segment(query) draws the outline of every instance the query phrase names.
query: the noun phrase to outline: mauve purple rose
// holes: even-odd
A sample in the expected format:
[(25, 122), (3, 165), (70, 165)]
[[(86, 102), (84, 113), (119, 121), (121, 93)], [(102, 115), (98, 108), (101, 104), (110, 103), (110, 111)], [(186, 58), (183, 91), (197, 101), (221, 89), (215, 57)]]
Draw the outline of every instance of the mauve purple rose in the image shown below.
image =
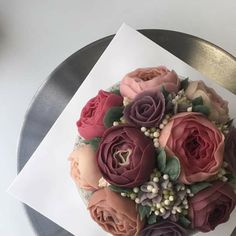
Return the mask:
[(186, 230), (182, 227), (176, 223), (166, 220), (168, 221), (162, 221), (158, 223), (150, 225), (149, 225), (142, 230), (140, 235), (143, 236), (186, 236), (188, 235)]
[(229, 165), (229, 167), (232, 172), (232, 173), (236, 174), (236, 129), (235, 127), (231, 128), (231, 129), (226, 137), (225, 142), (225, 146), (224, 157), (227, 162)]
[(102, 137), (99, 147), (97, 151), (97, 158), (98, 166), (105, 180), (111, 184), (122, 187), (126, 187), (129, 188), (141, 185), (149, 179), (151, 173), (155, 166), (155, 151), (152, 140), (143, 135), (143, 133), (138, 129), (132, 126), (126, 125), (119, 125), (107, 129)]
[(228, 221), (231, 213), (235, 207), (236, 201), (236, 196), (232, 187), (228, 183), (220, 181), (215, 181), (211, 186), (197, 193), (190, 199), (189, 204), (189, 218), (192, 223), (192, 227), (199, 230), (203, 232), (208, 232), (215, 229), (216, 226), (220, 224)]
[(146, 91), (141, 93), (137, 95), (133, 101), (125, 107), (124, 112), (124, 117), (127, 121), (129, 123), (136, 126), (142, 127), (156, 127), (160, 124), (164, 114), (165, 110), (165, 100), (164, 96), (161, 91), (156, 90), (158, 91)]

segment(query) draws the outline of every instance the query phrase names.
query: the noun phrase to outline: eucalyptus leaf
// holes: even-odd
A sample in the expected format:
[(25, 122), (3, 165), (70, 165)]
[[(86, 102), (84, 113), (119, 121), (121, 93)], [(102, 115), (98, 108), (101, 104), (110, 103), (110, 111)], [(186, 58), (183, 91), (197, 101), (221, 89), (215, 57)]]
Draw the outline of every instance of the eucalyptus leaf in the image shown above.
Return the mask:
[(202, 96), (200, 96), (198, 97), (193, 100), (192, 101), (192, 105), (195, 106), (199, 105), (203, 105), (203, 101)]
[(207, 182), (200, 182), (193, 184), (189, 186), (190, 189), (193, 194), (195, 194), (204, 189), (212, 185), (211, 183)]
[(129, 194), (132, 193), (132, 189), (119, 187), (114, 185), (109, 185), (108, 187), (111, 191), (121, 193), (123, 193), (121, 192)]
[(169, 98), (169, 94), (171, 94), (166, 90), (164, 86), (162, 85), (161, 87), (161, 91), (163, 94), (166, 100), (170, 99)]
[(157, 156), (157, 161), (158, 167), (161, 172), (163, 172), (166, 167), (166, 153), (164, 149), (161, 149)]
[(177, 157), (173, 156), (174, 157), (169, 158), (166, 163), (166, 167), (163, 172), (166, 174), (168, 174), (170, 179), (173, 181), (176, 181), (178, 178), (180, 174), (181, 169), (179, 159)]
[(138, 210), (140, 217), (140, 218), (142, 221), (145, 217), (149, 217), (151, 211), (151, 207), (147, 206), (144, 206), (140, 204), (138, 206)]
[(94, 151), (96, 151), (99, 145), (101, 138), (100, 137), (96, 137), (90, 140), (85, 140), (84, 143), (86, 144), (90, 144), (92, 147)]
[(210, 112), (210, 111), (209, 107), (208, 107), (204, 105), (196, 105), (195, 107), (194, 105), (192, 111), (195, 112), (199, 112), (205, 115), (206, 116), (208, 116)]
[(189, 82), (189, 78), (184, 78), (186, 79), (181, 80), (180, 84), (180, 88), (186, 90), (186, 89), (188, 86)]
[(182, 215), (180, 215), (179, 218), (179, 223), (185, 228), (189, 228), (191, 223), (191, 221), (189, 219)]
[(157, 217), (153, 212), (148, 218), (148, 224), (151, 224), (149, 225), (156, 223), (157, 221)]
[(119, 121), (120, 119), (123, 115), (123, 107), (119, 106), (115, 106), (117, 107), (111, 107), (106, 113), (104, 117), (103, 122), (106, 128), (108, 128), (112, 126), (114, 121)]

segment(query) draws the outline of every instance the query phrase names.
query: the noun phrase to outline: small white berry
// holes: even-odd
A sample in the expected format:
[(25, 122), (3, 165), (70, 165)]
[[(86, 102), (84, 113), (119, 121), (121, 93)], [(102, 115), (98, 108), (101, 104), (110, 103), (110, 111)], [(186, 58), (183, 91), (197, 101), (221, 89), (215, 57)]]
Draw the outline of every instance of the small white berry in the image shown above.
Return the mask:
[(143, 132), (147, 131), (147, 128), (145, 127), (141, 127), (141, 131)]
[(172, 212), (170, 213), (175, 214), (177, 213), (175, 209), (172, 209)]
[(127, 196), (126, 193), (122, 192), (121, 191), (121, 196), (126, 197)]
[(169, 204), (170, 206), (170, 199), (169, 201), (168, 199), (164, 201), (164, 204), (168, 206)]
[(182, 211), (183, 210), (179, 207), (176, 208), (178, 209), (176, 209), (178, 213), (181, 213)]
[(147, 189), (149, 192), (152, 192), (153, 186), (149, 185), (148, 184)]
[(164, 180), (168, 180), (169, 178), (170, 177), (166, 174), (164, 174), (163, 177)]
[(161, 213), (157, 210), (153, 213), (155, 213), (155, 215), (159, 215)]
[(155, 137), (156, 138), (160, 136), (160, 133), (156, 131), (153, 133), (154, 138)]
[(188, 107), (187, 110), (188, 112), (192, 112), (192, 107)]
[(224, 176), (223, 175), (222, 180), (223, 182), (227, 182), (228, 178)]
[(155, 142), (154, 145), (154, 147), (158, 148), (160, 145), (158, 142)]
[(136, 194), (135, 193), (131, 193), (130, 196), (131, 199), (134, 200), (136, 199)]
[(167, 213), (166, 212), (165, 208), (160, 208), (160, 212), (163, 214)]
[(150, 136), (150, 133), (147, 131), (146, 131), (143, 133), (147, 136)]
[(115, 121), (113, 122), (113, 126), (118, 126), (119, 124), (119, 122)]
[(157, 183), (159, 182), (159, 178), (158, 177), (154, 177), (153, 180), (156, 184)]
[(161, 123), (159, 126), (160, 129), (163, 129), (164, 128), (164, 124)]
[(159, 209), (161, 208), (161, 204), (160, 203), (156, 203), (156, 208)]
[(139, 189), (140, 188), (137, 187), (133, 188), (133, 192), (136, 193), (140, 192), (139, 191)]
[(136, 198), (135, 201), (138, 205), (140, 203), (140, 199), (138, 198)]
[(169, 196), (169, 201), (174, 201), (174, 196)]
[(157, 188), (153, 188), (152, 191), (152, 193), (156, 194), (158, 191), (158, 189)]
[(168, 123), (167, 119), (165, 119), (161, 122), (165, 125)]

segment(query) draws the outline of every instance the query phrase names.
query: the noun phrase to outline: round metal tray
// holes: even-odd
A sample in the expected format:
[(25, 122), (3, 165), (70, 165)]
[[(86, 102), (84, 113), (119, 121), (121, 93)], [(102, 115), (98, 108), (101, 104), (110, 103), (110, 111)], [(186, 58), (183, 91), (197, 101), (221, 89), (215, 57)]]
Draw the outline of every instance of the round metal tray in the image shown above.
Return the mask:
[[(18, 156), (18, 171), (20, 171), (38, 146), (46, 134), (72, 97), (110, 42), (114, 36), (112, 35), (101, 39), (81, 49), (72, 55), (56, 68), (51, 74), (46, 82), (39, 90), (35, 96), (27, 112), (23, 126), (19, 143)], [(236, 94), (236, 66), (236, 61), (234, 57), (222, 49), (202, 39), (189, 35), (183, 33), (165, 30), (154, 30), (140, 30), (140, 32), (170, 52), (210, 78), (218, 82), (222, 85)], [(71, 234), (29, 207), (25, 206), (27, 214), (38, 236), (67, 236)]]

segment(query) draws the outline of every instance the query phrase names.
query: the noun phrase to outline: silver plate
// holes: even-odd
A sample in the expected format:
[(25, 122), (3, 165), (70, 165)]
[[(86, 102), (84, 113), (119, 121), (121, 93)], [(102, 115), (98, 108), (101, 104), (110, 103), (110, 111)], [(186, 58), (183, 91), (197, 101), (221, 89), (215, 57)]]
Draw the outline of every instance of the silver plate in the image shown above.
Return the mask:
[[(70, 100), (100, 56), (114, 36), (109, 36), (96, 41), (81, 49), (72, 55), (56, 68), (48, 78), (48, 79), (35, 96), (31, 105), (28, 110), (22, 130), (19, 144), (18, 155), (18, 171), (20, 171), (38, 146), (64, 108)], [(140, 32), (194, 68), (201, 72), (209, 78), (216, 81), (226, 88), (236, 94), (236, 61), (234, 57), (222, 49), (202, 39), (193, 36), (178, 32), (163, 30), (156, 30), (140, 30)], [(71, 234), (29, 207), (25, 206), (27, 214), (38, 236), (69, 236)]]

